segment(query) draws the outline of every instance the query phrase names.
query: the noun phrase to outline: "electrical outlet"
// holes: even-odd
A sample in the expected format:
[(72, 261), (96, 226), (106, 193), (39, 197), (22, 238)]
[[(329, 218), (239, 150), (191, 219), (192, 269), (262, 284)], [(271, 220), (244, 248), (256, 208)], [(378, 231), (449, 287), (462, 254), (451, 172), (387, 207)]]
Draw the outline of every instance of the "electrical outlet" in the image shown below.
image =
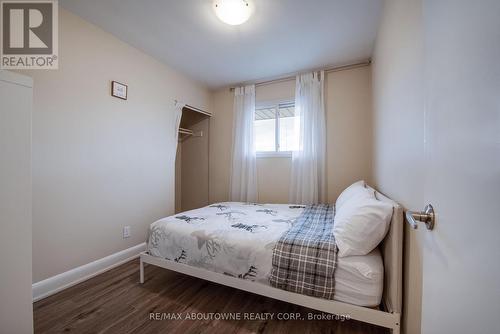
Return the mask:
[(129, 226), (124, 226), (123, 229), (123, 239), (129, 238), (131, 235), (131, 227)]

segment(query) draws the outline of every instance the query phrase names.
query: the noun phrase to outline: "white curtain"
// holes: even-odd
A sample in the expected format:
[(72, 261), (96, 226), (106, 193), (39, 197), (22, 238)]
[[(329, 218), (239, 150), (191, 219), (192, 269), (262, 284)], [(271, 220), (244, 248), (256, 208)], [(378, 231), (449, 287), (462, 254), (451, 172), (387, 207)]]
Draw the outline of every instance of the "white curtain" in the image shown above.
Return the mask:
[(297, 150), (292, 153), (292, 165), (290, 191), (289, 197), (290, 203), (305, 204), (323, 203), (326, 199), (326, 134), (325, 117), (324, 94), (324, 71), (303, 74), (296, 77), (295, 110), (300, 123), (299, 132), (299, 146)]
[(233, 136), (232, 169), (230, 184), (230, 201), (257, 202), (256, 156), (254, 144), (254, 130), (255, 100), (255, 85), (235, 88), (234, 93), (234, 113)]

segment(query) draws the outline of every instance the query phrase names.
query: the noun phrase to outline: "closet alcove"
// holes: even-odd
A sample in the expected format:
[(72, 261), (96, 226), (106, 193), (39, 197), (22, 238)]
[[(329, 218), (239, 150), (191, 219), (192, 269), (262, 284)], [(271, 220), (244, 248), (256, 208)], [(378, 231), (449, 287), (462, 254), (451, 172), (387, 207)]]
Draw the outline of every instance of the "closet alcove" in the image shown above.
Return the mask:
[(180, 124), (176, 157), (175, 180), (175, 212), (179, 212), (201, 207), (208, 205), (209, 197), (209, 128), (211, 113), (192, 106), (186, 105), (182, 110), (182, 114)]

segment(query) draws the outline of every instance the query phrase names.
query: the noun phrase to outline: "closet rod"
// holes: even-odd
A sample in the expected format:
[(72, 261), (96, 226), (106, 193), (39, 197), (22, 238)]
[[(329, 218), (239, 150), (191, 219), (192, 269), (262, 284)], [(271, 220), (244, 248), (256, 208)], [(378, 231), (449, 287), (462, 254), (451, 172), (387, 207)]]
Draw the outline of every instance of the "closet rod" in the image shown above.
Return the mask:
[[(250, 84), (254, 83), (256, 87), (268, 84), (280, 82), (287, 81), (294, 79), (298, 74), (305, 73), (305, 71), (300, 71), (302, 72), (298, 72), (291, 74), (287, 74), (283, 76), (272, 79), (266, 79), (262, 81), (244, 83), (246, 84)], [(355, 63), (340, 66), (330, 67), (322, 69), (327, 73), (340, 71), (352, 69), (371, 65), (371, 60), (366, 60), (366, 61)], [(234, 91), (235, 87), (229, 87), (230, 91)], [(317, 71), (319, 70), (314, 70)]]
[(180, 127), (178, 131), (178, 133), (185, 136), (186, 137), (203, 137), (203, 131), (194, 132), (193, 130), (189, 129), (182, 128)]
[(178, 131), (179, 133), (187, 135), (192, 135), (195, 133), (192, 130), (183, 128), (180, 127)]

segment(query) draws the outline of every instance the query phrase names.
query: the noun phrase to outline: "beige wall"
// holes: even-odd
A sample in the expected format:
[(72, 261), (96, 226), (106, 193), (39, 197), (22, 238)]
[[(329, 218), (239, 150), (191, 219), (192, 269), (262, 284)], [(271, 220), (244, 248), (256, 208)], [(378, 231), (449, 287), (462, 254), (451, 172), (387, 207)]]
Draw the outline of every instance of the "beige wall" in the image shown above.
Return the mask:
[[(33, 282), (41, 280), (138, 244), (145, 241), (148, 225), (155, 220), (174, 212), (174, 167), (175, 147), (171, 144), (174, 128), (172, 124), (174, 98), (207, 110), (211, 101), (209, 91), (168, 67), (65, 10), (61, 8), (59, 13), (60, 27), (60, 70), (48, 71), (32, 71), (28, 73), (34, 78), (33, 147)], [(110, 80), (116, 80), (129, 85), (128, 101), (110, 97)], [(122, 228), (125, 224), (131, 226), (132, 236), (128, 239), (122, 239)]]
[[(355, 69), (328, 73), (326, 83), (327, 139), (328, 199), (332, 203), (341, 191), (349, 184), (359, 179), (371, 180), (372, 149), (371, 82), (371, 70), (369, 66)], [(213, 93), (212, 109), (214, 113), (211, 122), (210, 155), (210, 202), (227, 200), (229, 191), (230, 167), (230, 160), (232, 147), (233, 95), (226, 87)], [(273, 202), (284, 203), (288, 202), (288, 195), (290, 172), (290, 158), (258, 158), (257, 162), (259, 195), (259, 202)], [(256, 102), (281, 99), (293, 99), (295, 92), (295, 80), (289, 80), (256, 87)]]
[[(374, 177), (377, 188), (388, 196), (397, 200), (407, 208), (415, 210), (424, 208), (424, 172), (423, 168), (424, 146), (424, 126), (423, 69), (422, 9), (420, 0), (408, 0), (406, 1), (386, 1), (383, 16), (376, 43), (373, 62), (374, 137)], [(425, 228), (410, 232), (406, 225), (405, 238), (405, 256), (403, 330), (407, 334), (420, 333), (421, 322), (422, 284), (421, 233), (426, 233)]]
[(328, 198), (329, 202), (334, 202), (343, 189), (358, 180), (363, 179), (372, 184), (372, 111), (371, 70), (369, 66), (356, 69), (329, 73), (327, 77), (327, 94), (326, 99), (327, 115), (327, 162)]
[(232, 118), (233, 98), (232, 93), (227, 88), (214, 91), (212, 97), (212, 111), (213, 115), (210, 124), (210, 128), (211, 138), (210, 136), (209, 177), (210, 186), (209, 193), (209, 202), (213, 203), (228, 200), (229, 196), (230, 169), (231, 163), (232, 138), (233, 116)]

